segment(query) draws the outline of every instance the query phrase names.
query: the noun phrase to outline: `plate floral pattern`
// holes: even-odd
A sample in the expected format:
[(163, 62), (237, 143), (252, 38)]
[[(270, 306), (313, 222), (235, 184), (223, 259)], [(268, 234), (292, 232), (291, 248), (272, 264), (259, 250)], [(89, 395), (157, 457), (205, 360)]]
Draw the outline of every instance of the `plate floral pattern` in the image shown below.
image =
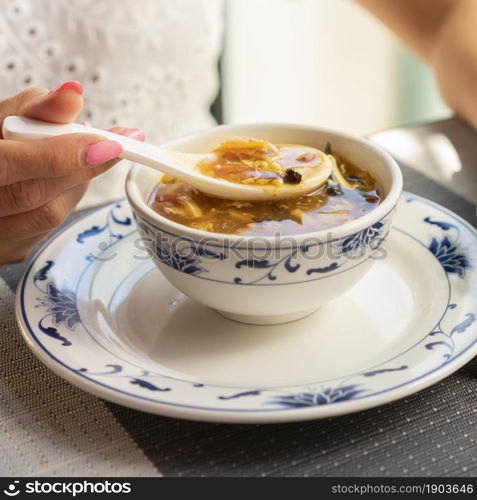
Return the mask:
[[(440, 319), (431, 330), (424, 332), (420, 341), (398, 356), (362, 371), (330, 380), (279, 387), (231, 387), (184, 379), (139, 365), (101, 347), (100, 361), (90, 362), (85, 339), (89, 337), (78, 308), (77, 285), (99, 266), (106, 266), (117, 242), (132, 240), (137, 233), (127, 203), (119, 202), (101, 209), (70, 227), (44, 246), (29, 263), (17, 295), (17, 317), (23, 335), (36, 354), (50, 367), (68, 380), (98, 395), (114, 401), (148, 411), (175, 416), (219, 421), (258, 422), (317, 418), (361, 409), (395, 399), (430, 384), (455, 370), (468, 359), (477, 353), (477, 306), (475, 302), (477, 287), (477, 231), (449, 211), (423, 199), (404, 192), (399, 205), (395, 229), (407, 234), (419, 245), (427, 249), (429, 258), (437, 260), (449, 290), (447, 303)], [(167, 252), (160, 246), (154, 249), (156, 257), (181, 272), (197, 274), (208, 273), (204, 260), (225, 258), (219, 251), (209, 248), (193, 248), (185, 258)], [(381, 221), (361, 232), (335, 243), (343, 254), (354, 252), (379, 240), (387, 228), (386, 221)], [(289, 274), (296, 271), (292, 253), (274, 264), (265, 260), (236, 262), (237, 272), (243, 267), (257, 271), (256, 281), (274, 281), (277, 266), (284, 267)], [(411, 215), (420, 218), (411, 234), (401, 222)], [(333, 272), (334, 268), (322, 270), (307, 269), (306, 274)], [(242, 278), (238, 274), (234, 283), (241, 284)], [(140, 227), (145, 222), (138, 219), (137, 223)]]

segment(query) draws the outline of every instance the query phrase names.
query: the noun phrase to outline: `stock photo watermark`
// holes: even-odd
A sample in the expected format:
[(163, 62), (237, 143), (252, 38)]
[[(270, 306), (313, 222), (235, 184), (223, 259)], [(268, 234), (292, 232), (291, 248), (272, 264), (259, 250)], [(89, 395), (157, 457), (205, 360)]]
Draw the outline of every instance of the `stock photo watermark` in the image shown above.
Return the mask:
[[(272, 261), (281, 259), (285, 253), (292, 253), (294, 257), (310, 261), (325, 260), (333, 262), (344, 258), (353, 261), (358, 261), (366, 257), (381, 261), (387, 257), (387, 252), (383, 245), (386, 235), (373, 237), (363, 232), (339, 239), (332, 239), (331, 232), (322, 239), (308, 237), (298, 242), (295, 237), (283, 237), (278, 233), (270, 237), (252, 237), (242, 238), (238, 237), (228, 240), (210, 237), (194, 240), (158, 232), (152, 235), (137, 236), (133, 241), (134, 250), (133, 259), (140, 261), (145, 261), (153, 257), (163, 260), (165, 256), (174, 256), (181, 259), (193, 258), (200, 256), (203, 262), (216, 260), (219, 254), (222, 261), (264, 260)], [(91, 252), (88, 257), (90, 261), (105, 262), (113, 261), (119, 255), (115, 248), (121, 238), (113, 234), (97, 244), (97, 252)]]

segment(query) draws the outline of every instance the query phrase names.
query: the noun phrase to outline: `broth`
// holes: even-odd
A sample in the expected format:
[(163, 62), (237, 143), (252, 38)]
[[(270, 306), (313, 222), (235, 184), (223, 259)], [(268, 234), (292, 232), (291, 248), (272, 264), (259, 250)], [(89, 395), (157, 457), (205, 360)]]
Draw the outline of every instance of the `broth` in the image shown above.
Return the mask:
[[(374, 209), (382, 200), (382, 193), (370, 173), (334, 154), (332, 159), (337, 162), (328, 181), (314, 192), (294, 198), (256, 202), (225, 200), (206, 195), (189, 185), (165, 175), (148, 200), (150, 207), (159, 214), (177, 223), (204, 231), (247, 236), (265, 236), (307, 233), (332, 228), (362, 216)], [(243, 150), (238, 152), (230, 148), (231, 141), (227, 147), (217, 153), (215, 159), (198, 166), (203, 173), (236, 182), (255, 183), (266, 185), (287, 182), (288, 170), (299, 171), (299, 167), (313, 167), (321, 162), (320, 157), (309, 152), (305, 146), (291, 145), (271, 145), (279, 150), (286, 147), (285, 160), (279, 165), (273, 164), (277, 149), (264, 152), (263, 143), (257, 156), (251, 156), (252, 147), (244, 156)], [(331, 150), (327, 148), (326, 154), (331, 154)]]

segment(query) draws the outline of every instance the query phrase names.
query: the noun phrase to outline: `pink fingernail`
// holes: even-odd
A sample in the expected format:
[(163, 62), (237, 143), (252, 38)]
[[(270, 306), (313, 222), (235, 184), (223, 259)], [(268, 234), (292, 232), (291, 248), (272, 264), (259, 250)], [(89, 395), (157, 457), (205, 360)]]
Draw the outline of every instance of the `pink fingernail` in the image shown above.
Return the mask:
[(87, 121), (89, 120), (85, 120), (81, 122), (80, 123), (80, 124), (86, 126), (90, 127), (92, 126), (91, 122)]
[(121, 135), (123, 135), (127, 137), (141, 141), (145, 141), (145, 134), (143, 130), (138, 128), (134, 128), (130, 129), (126, 129)]
[(122, 153), (123, 147), (118, 142), (111, 140), (105, 140), (88, 146), (86, 154), (86, 162), (89, 164), (97, 164), (106, 162), (116, 158)]
[(51, 93), (57, 93), (61, 92), (65, 90), (70, 90), (76, 92), (77, 94), (82, 95), (83, 93), (83, 88), (81, 83), (77, 81), (73, 80), (72, 81), (68, 81), (61, 84), (50, 92)]

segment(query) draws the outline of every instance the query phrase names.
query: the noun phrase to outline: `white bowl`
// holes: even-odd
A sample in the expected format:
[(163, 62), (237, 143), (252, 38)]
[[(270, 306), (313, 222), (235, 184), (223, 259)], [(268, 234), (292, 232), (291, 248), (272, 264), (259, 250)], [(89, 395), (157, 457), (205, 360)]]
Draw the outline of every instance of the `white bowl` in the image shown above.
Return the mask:
[(325, 303), (341, 295), (363, 277), (377, 258), (384, 258), (385, 250), (381, 247), (388, 233), (402, 188), (402, 175), (396, 162), (379, 147), (360, 137), (318, 127), (292, 124), (269, 124), (264, 123), (219, 126), (200, 133), (169, 142), (164, 147), (187, 152), (207, 152), (232, 135), (254, 136), (276, 143), (297, 143), (324, 149), (328, 141), (333, 151), (368, 171), (375, 177), (385, 196), (383, 202), (372, 211), (357, 219), (334, 228), (305, 234), (267, 237), (247, 237), (206, 232), (178, 224), (157, 214), (146, 203), (162, 175), (158, 172), (139, 165), (133, 165), (126, 182), (126, 191), (143, 244), (147, 246), (157, 267), (174, 286), (191, 298), (237, 321), (256, 324), (273, 324), (291, 321), (308, 315)]

